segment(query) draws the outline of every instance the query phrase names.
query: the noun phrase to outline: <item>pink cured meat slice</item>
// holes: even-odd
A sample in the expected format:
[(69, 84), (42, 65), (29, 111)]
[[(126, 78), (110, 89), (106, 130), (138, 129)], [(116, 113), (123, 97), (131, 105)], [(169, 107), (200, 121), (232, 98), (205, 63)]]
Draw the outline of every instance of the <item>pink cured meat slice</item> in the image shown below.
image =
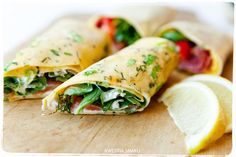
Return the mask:
[[(71, 113), (75, 113), (74, 112), (78, 107), (81, 101), (82, 101), (82, 97), (77, 96), (73, 96), (75, 97), (72, 99), (74, 99), (74, 103), (72, 104), (70, 108), (71, 112)], [(85, 109), (87, 110), (94, 111), (98, 111), (102, 110), (101, 107), (97, 106), (99, 105), (94, 104), (90, 104), (86, 106)]]
[(191, 49), (190, 56), (186, 59), (180, 61), (179, 68), (180, 70), (184, 70), (193, 73), (199, 73), (203, 72), (210, 66), (211, 62), (211, 57), (209, 51), (203, 49), (199, 47), (195, 47)]

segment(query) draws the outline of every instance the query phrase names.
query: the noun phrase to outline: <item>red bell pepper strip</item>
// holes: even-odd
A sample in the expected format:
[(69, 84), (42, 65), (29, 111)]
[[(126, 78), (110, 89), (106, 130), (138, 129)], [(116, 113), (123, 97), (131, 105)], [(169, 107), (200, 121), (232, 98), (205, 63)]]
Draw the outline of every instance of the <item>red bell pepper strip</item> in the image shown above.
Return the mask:
[(186, 59), (189, 57), (190, 53), (191, 47), (189, 42), (185, 40), (180, 40), (182, 41), (177, 41), (176, 44), (178, 46), (180, 54), (180, 59), (183, 59), (181, 60)]

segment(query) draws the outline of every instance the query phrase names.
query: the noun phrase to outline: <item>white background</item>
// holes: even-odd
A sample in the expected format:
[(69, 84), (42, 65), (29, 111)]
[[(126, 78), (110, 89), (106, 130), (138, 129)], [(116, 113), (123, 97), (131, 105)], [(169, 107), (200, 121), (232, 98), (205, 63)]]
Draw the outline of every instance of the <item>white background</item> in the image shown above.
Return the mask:
[[(37, 3), (23, 2), (19, 0), (19, 2), (15, 2), (7, 1), (4, 3), (3, 10), (3, 49), (5, 61), (8, 60), (7, 54), (23, 43), (31, 38), (41, 30), (48, 26), (54, 20), (63, 16), (70, 14), (105, 12), (111, 11), (115, 8), (130, 5), (143, 5), (143, 3), (134, 2), (126, 3), (122, 3), (122, 1), (114, 3), (112, 1), (108, 1), (100, 3), (96, 1), (85, 3), (85, 1), (81, 2), (81, 1), (66, 3), (61, 1), (48, 3), (37, 1)], [(180, 10), (189, 10), (195, 13), (200, 19), (217, 27), (231, 33), (233, 32), (233, 28), (232, 24), (228, 23), (228, 17), (233, 16), (233, 12), (230, 7), (226, 4), (222, 2), (211, 2), (203, 3), (205, 2), (198, 3), (198, 2), (164, 3), (148, 3), (151, 5), (158, 4), (170, 6)]]

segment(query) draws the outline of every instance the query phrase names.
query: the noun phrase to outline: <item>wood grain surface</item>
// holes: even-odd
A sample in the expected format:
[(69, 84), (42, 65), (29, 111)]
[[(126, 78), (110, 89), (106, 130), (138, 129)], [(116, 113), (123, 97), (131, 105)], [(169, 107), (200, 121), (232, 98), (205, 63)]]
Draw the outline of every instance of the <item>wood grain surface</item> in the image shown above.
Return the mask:
[[(169, 115), (164, 105), (159, 103), (156, 101), (159, 95), (169, 86), (177, 82), (186, 77), (186, 75), (175, 71), (170, 78), (167, 83), (152, 99), (151, 103), (143, 112), (125, 116), (86, 115), (78, 115), (76, 116), (60, 113), (49, 115), (42, 115), (41, 110), (41, 100), (29, 100), (14, 102), (15, 103), (4, 102), (3, 146), (4, 150), (8, 152), (22, 152), (45, 153), (77, 153), (96, 154), (100, 153), (105, 154), (121, 153), (130, 154), (187, 154), (184, 142), (184, 136), (178, 129)], [(232, 143), (232, 134), (225, 134), (224, 136), (204, 150), (198, 154), (212, 154), (222, 155), (231, 153)], [(223, 76), (231, 80), (232, 80), (232, 71), (233, 59), (233, 55), (229, 57), (224, 69)]]

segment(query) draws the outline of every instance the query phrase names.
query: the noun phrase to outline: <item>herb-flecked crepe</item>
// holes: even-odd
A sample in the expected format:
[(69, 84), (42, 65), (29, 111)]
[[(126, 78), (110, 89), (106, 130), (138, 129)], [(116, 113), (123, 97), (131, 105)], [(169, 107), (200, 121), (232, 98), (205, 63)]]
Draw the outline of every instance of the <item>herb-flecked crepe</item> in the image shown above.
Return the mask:
[(168, 39), (176, 43), (177, 46), (180, 50), (180, 60), (178, 68), (181, 70), (191, 73), (205, 73), (219, 75), (222, 73), (224, 63), (229, 55), (232, 51), (233, 43), (232, 37), (226, 33), (216, 29), (211, 26), (194, 22), (176, 21), (163, 26), (158, 32), (158, 36)]
[(29, 45), (18, 52), (14, 60), (5, 67), (4, 78), (4, 98), (11, 101), (16, 100), (23, 99), (42, 98), (49, 94), (54, 88), (97, 61), (107, 56), (110, 52), (110, 42), (108, 36), (104, 33), (95, 29), (90, 28), (86, 25), (74, 19), (61, 19), (40, 36), (34, 39)]
[(94, 64), (73, 77), (56, 88), (50, 95), (43, 99), (42, 110), (52, 112), (60, 111), (75, 114), (127, 114), (141, 111), (148, 106), (150, 99), (162, 86), (166, 81), (172, 71), (176, 66), (178, 62), (178, 53), (175, 44), (165, 39), (159, 38), (153, 38), (144, 38), (139, 40), (132, 45), (125, 48), (115, 54), (104, 59)]

